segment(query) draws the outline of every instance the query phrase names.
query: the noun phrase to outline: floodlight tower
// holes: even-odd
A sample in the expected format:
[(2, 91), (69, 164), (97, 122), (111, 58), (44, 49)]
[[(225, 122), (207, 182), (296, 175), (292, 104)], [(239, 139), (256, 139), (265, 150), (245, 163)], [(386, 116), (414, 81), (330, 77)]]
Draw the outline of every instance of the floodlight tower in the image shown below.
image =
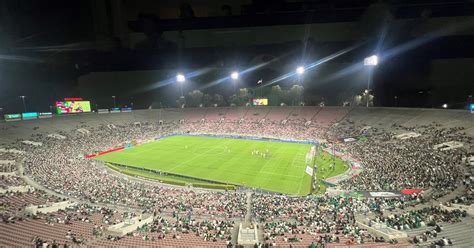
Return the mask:
[(238, 71), (234, 71), (230, 74), (230, 78), (231, 78), (233, 82), (232, 81), (234, 92), (236, 92), (236, 88), (237, 80), (239, 79), (239, 75), (240, 76)]
[(186, 78), (182, 73), (178, 73), (176, 76), (176, 81), (179, 83), (180, 87), (181, 96), (184, 97), (183, 92), (183, 85), (186, 80)]
[(116, 96), (114, 95), (115, 96), (111, 96), (113, 100), (113, 105), (115, 109), (116, 107)]
[(24, 109), (24, 112), (28, 112), (26, 110), (26, 105), (25, 100), (26, 96), (22, 95), (18, 97), (22, 99), (22, 101)]
[(371, 55), (373, 56), (366, 57), (364, 60), (364, 66), (367, 66), (368, 68), (368, 76), (366, 93), (366, 107), (369, 107), (369, 103), (370, 87), (370, 83), (372, 76), (373, 68), (378, 65), (378, 60), (379, 60), (377, 55)]

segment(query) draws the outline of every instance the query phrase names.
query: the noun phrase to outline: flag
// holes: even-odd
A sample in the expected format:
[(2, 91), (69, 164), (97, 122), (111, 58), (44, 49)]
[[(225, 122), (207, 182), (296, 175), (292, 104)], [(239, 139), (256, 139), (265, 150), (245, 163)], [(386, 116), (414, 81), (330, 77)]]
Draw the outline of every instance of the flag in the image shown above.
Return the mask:
[(257, 82), (257, 85), (259, 85), (263, 83), (263, 79), (259, 79)]

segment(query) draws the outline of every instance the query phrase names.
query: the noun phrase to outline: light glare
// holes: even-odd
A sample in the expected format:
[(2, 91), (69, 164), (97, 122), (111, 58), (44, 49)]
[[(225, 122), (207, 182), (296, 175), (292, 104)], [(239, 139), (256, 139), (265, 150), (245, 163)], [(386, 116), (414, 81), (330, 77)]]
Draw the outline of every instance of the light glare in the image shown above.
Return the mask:
[(300, 75), (304, 73), (305, 72), (305, 68), (303, 66), (299, 66), (299, 68), (298, 66), (296, 70), (297, 74), (301, 74)]
[(373, 55), (364, 59), (364, 65), (367, 66), (374, 66), (378, 65), (378, 57), (377, 55)]
[(231, 78), (234, 80), (238, 79), (239, 77), (239, 73), (235, 71), (236, 72), (232, 72), (231, 74)]
[(184, 75), (182, 74), (177, 74), (176, 78), (177, 82), (181, 82), (179, 83), (185, 82), (186, 79)]

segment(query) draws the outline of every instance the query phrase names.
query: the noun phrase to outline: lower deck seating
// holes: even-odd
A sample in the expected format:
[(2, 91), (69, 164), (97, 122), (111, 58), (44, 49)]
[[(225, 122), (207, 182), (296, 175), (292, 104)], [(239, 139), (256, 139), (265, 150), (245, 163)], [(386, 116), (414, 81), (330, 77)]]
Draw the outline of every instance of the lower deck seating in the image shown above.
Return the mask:
[(80, 221), (75, 221), (70, 224), (60, 224), (62, 223), (46, 224), (46, 219), (35, 219), (27, 218), (22, 220), (17, 220), (13, 223), (0, 223), (0, 246), (12, 247), (17, 246), (31, 246), (34, 238), (37, 237), (44, 241), (48, 242), (50, 244), (54, 241), (59, 244), (73, 244), (72, 240), (66, 237), (68, 230), (78, 238), (82, 237), (86, 240), (92, 239), (92, 232), (93, 224)]
[(179, 234), (179, 237), (173, 238), (173, 234), (167, 234), (163, 240), (163, 238), (159, 239), (159, 234), (155, 232), (156, 233), (148, 233), (146, 237), (150, 240), (144, 240), (144, 235), (134, 236), (126, 236), (120, 239), (115, 241), (111, 240), (100, 240), (89, 245), (92, 247), (225, 247), (227, 243), (225, 240), (206, 241), (199, 237), (194, 234)]

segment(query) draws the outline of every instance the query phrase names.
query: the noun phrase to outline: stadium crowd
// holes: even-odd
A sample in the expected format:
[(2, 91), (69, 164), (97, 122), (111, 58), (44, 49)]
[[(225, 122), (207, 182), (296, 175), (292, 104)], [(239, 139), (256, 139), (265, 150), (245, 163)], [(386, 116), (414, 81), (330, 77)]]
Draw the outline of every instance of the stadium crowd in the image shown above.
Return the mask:
[(437, 197), (453, 191), (460, 185), (462, 176), (464, 172), (462, 165), (462, 158), (468, 155), (467, 151), (463, 149), (458, 149), (442, 151), (432, 148), (438, 144), (452, 140), (473, 144), (473, 139), (463, 134), (459, 128), (439, 128), (434, 124), (412, 128), (406, 128), (399, 126), (394, 126), (393, 131), (406, 132), (410, 131), (420, 133), (419, 137), (401, 140), (392, 137), (397, 133), (371, 128), (362, 133), (363, 126), (356, 126), (348, 122), (344, 122), (332, 127), (327, 134), (328, 139), (334, 140), (338, 137), (348, 137), (371, 136), (364, 142), (354, 142), (337, 144), (337, 149), (349, 154), (355, 160), (364, 165), (364, 171), (357, 176), (342, 183), (341, 187), (350, 190), (390, 190), (413, 189), (425, 189), (432, 188)]
[(181, 129), (186, 132), (195, 133), (220, 134), (247, 135), (262, 136), (284, 138), (302, 140), (309, 140), (314, 141), (322, 136), (324, 129), (320, 128), (320, 126), (313, 124), (306, 124), (306, 121), (300, 120), (292, 120), (285, 125), (275, 122), (262, 123), (252, 122), (194, 122), (186, 123)]
[[(461, 180), (464, 172), (460, 160), (467, 155), (464, 150), (441, 151), (430, 149), (435, 145), (446, 141), (457, 140), (472, 144), (472, 139), (465, 136), (456, 128), (448, 129), (430, 125), (409, 129), (394, 125), (393, 130), (416, 131), (423, 135), (415, 139), (403, 140), (393, 139), (394, 133), (375, 128), (360, 131), (364, 126), (357, 126), (345, 121), (328, 129), (300, 120), (292, 120), (284, 125), (274, 122), (261, 123), (247, 122), (188, 122), (182, 125), (171, 123), (160, 125), (156, 123), (128, 123), (111, 127), (104, 126), (92, 127), (84, 126), (90, 133), (75, 132), (60, 133), (68, 138), (63, 140), (37, 134), (32, 139), (37, 142), (41, 142), (43, 146), (33, 146), (17, 142), (12, 148), (27, 152), (23, 155), (8, 155), (7, 159), (17, 160), (24, 158), (25, 174), (48, 189), (83, 202), (137, 209), (160, 216), (152, 224), (144, 226), (133, 235), (142, 235), (144, 240), (166, 238), (179, 239), (180, 235), (191, 233), (207, 241), (225, 240), (229, 242), (234, 219), (243, 219), (246, 212), (244, 192), (220, 192), (165, 186), (139, 179), (130, 179), (109, 170), (93, 160), (85, 159), (84, 155), (115, 148), (119, 146), (148, 140), (174, 133), (201, 133), (270, 136), (285, 138), (321, 141), (333, 146), (340, 137), (370, 137), (364, 141), (336, 144), (336, 150), (347, 155), (364, 166), (364, 172), (341, 183), (341, 188), (351, 190), (393, 190), (421, 188), (432, 188), (436, 197), (453, 191), (462, 183), (473, 191), (469, 180)], [(325, 195), (318, 197), (296, 197), (254, 194), (252, 204), (252, 216), (263, 225), (265, 243), (275, 245), (280, 242), (290, 243), (309, 237), (317, 244), (344, 242), (348, 244), (358, 244), (381, 241), (380, 237), (375, 237), (356, 226), (356, 215), (374, 213), (378, 216), (371, 221), (384, 223), (401, 230), (416, 228), (425, 225), (435, 226), (442, 222), (455, 222), (464, 217), (466, 213), (429, 208), (391, 216), (383, 215), (386, 210), (399, 209), (425, 202), (421, 194), (391, 199), (378, 198), (372, 199), (360, 199)], [(105, 207), (100, 208), (83, 204), (54, 218), (42, 216), (48, 223), (78, 221), (93, 223), (93, 236), (101, 236), (105, 225), (114, 224), (134, 215), (127, 212), (120, 213)], [(0, 187), (24, 184), (18, 177), (2, 178)], [(472, 203), (472, 194), (455, 197), (451, 203)], [(69, 237), (80, 243), (85, 238), (68, 232)], [(98, 213), (102, 217), (93, 221), (91, 216)], [(13, 171), (13, 167), (2, 166), (6, 172)], [(39, 238), (35, 238), (34, 243), (46, 242)], [(11, 218), (5, 214), (4, 220)]]
[(426, 226), (438, 226), (439, 222), (453, 223), (461, 221), (461, 219), (467, 216), (466, 211), (455, 210), (451, 211), (443, 209), (438, 206), (434, 207), (426, 207), (421, 209), (415, 210), (410, 211), (402, 214), (395, 214), (388, 216), (379, 215), (373, 220), (376, 222), (380, 222), (384, 223), (393, 228), (399, 230), (405, 230), (414, 229)]

